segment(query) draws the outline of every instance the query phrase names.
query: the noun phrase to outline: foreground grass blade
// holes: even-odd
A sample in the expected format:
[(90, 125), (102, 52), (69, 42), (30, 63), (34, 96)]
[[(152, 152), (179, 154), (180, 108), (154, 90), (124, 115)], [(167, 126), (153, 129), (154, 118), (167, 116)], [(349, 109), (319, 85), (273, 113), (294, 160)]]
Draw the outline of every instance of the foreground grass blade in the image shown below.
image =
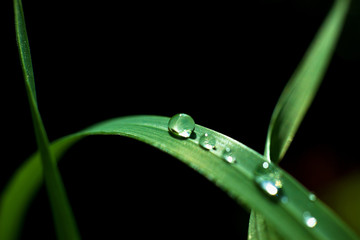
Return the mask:
[[(286, 86), (275, 108), (270, 122), (265, 149), (265, 155), (268, 160), (277, 163), (283, 158), (294, 136), (316, 93), (329, 63), (341, 31), (346, 14), (350, 4), (350, 0), (336, 0), (333, 7), (318, 32), (300, 64)], [(271, 227), (266, 227), (266, 222), (261, 214), (256, 213), (252, 210), (249, 225), (249, 233), (248, 238), (254, 240), (272, 240), (279, 239)]]
[[(43, 172), (52, 210), (54, 218), (56, 232), (59, 239), (80, 239), (76, 225), (65, 191), (53, 154), (50, 150), (48, 138), (39, 112), (37, 104), (33, 71), (29, 45), (27, 36), (22, 4), (20, 0), (14, 0), (14, 9), (16, 32), (17, 41), (19, 50), (21, 63), (24, 75), (26, 89), (27, 91), (37, 144), (41, 157), (41, 162), (44, 170)], [(3, 237), (2, 239), (12, 239)], [(0, 222), (0, 224), (5, 224), (4, 222)]]
[[(283, 190), (288, 199), (287, 203), (277, 202), (267, 196), (254, 182), (254, 171), (267, 160), (264, 157), (240, 143), (228, 137), (199, 125), (195, 127), (195, 138), (183, 140), (171, 136), (168, 131), (168, 124), (169, 118), (156, 116), (135, 116), (115, 119), (95, 125), (78, 133), (64, 137), (54, 142), (51, 146), (52, 151), (58, 157), (73, 144), (85, 136), (94, 135), (120, 135), (133, 138), (151, 145), (179, 159), (206, 177), (228, 193), (236, 201), (260, 212), (265, 216), (267, 221), (271, 222), (278, 232), (289, 239), (295, 236), (299, 239), (356, 239), (356, 237), (321, 201), (309, 202), (308, 196), (309, 192), (300, 184), (286, 173), (279, 169), (283, 176), (282, 181), (284, 186)], [(41, 164), (39, 164), (39, 155), (35, 154), (16, 173), (3, 193), (0, 202), (0, 237), (5, 234), (12, 235), (12, 231), (17, 231), (25, 210), (31, 198), (41, 184)], [(213, 135), (216, 139), (216, 150), (205, 150), (199, 146), (199, 138), (205, 133)], [(318, 220), (317, 226), (313, 228), (307, 227), (302, 216), (305, 211), (311, 212)], [(237, 163), (231, 164), (223, 160), (223, 151), (229, 147), (235, 155)], [(2, 225), (6, 222), (7, 226)]]

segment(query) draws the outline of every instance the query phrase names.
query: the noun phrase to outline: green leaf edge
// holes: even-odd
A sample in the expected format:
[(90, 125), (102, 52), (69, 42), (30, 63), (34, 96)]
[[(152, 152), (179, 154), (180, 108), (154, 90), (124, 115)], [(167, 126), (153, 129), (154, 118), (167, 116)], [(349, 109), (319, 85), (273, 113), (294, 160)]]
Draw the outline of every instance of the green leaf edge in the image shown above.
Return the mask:
[[(210, 129), (197, 125), (195, 129), (196, 139), (180, 140), (171, 136), (168, 131), (167, 126), (169, 118), (157, 116), (133, 116), (109, 120), (93, 126), (78, 133), (64, 137), (52, 143), (51, 148), (57, 159), (71, 146), (84, 137), (92, 135), (119, 135), (133, 138), (151, 145), (179, 159), (206, 177), (226, 192), (239, 203), (261, 212), (266, 218), (284, 236), (292, 239), (294, 235), (302, 239), (357, 239), (356, 235), (320, 201), (309, 202), (308, 197), (309, 192), (299, 183), (288, 174), (279, 168), (283, 175), (284, 191), (290, 200), (287, 204), (277, 203), (268, 198), (254, 183), (254, 170), (266, 160), (263, 156), (235, 140)], [(0, 200), (0, 239), (14, 239), (19, 228), (26, 209), (32, 197), (41, 184), (41, 164), (39, 164), (39, 155), (35, 154), (20, 168), (9, 183)], [(201, 148), (198, 144), (198, 139), (204, 132), (214, 135), (217, 140), (216, 150), (208, 151)], [(306, 227), (302, 220), (302, 214), (305, 210), (314, 213), (319, 222), (317, 227), (313, 229)], [(225, 147), (230, 147), (236, 154), (238, 164), (230, 164), (224, 161), (221, 156)]]
[(48, 137), (41, 118), (37, 103), (33, 69), (32, 65), (30, 49), (27, 34), (25, 21), (22, 4), (21, 0), (14, 0), (13, 3), (14, 8), (15, 28), (16, 37), (17, 41), (22, 69), (32, 117), (36, 140), (41, 157), (41, 163), (44, 169), (43, 173), (54, 219), (56, 232), (58, 239), (66, 240), (69, 239), (80, 239), (80, 235), (64, 188), (61, 177), (56, 164), (54, 156), (50, 149)]

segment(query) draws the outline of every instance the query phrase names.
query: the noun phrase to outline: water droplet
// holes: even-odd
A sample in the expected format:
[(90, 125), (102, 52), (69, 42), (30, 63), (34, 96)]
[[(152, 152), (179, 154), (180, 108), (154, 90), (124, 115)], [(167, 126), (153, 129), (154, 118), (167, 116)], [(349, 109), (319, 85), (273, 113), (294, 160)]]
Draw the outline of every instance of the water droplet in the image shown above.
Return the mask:
[(268, 162), (264, 162), (262, 165), (264, 169), (267, 169), (269, 167), (269, 163)]
[(310, 201), (314, 202), (315, 200), (316, 202), (317, 198), (315, 194), (311, 193), (310, 193), (308, 197)]
[[(268, 196), (278, 199), (279, 197), (283, 198), (282, 193), (282, 188), (283, 186), (280, 172), (276, 169), (275, 170), (274, 166), (267, 162), (265, 162), (259, 166), (255, 171), (254, 176), (255, 174), (255, 181), (259, 188), (265, 192)], [(284, 198), (285, 202), (288, 198)]]
[(182, 113), (174, 115), (169, 121), (168, 126), (169, 131), (175, 136), (183, 138), (189, 138), (194, 130), (195, 126), (195, 123), (191, 116), (188, 115), (183, 113)]
[(205, 149), (209, 150), (214, 149), (216, 144), (216, 140), (215, 137), (210, 134), (206, 133), (202, 135), (199, 140), (199, 145)]
[(222, 155), (224, 160), (228, 162), (229, 163), (234, 163), (236, 162), (236, 158), (234, 152), (228, 147), (227, 146), (224, 150)]
[(308, 227), (313, 228), (317, 225), (317, 219), (310, 214), (310, 212), (306, 211), (306, 213), (305, 211), (303, 215), (304, 221), (305, 223)]
[(281, 202), (284, 204), (287, 204), (289, 201), (287, 196), (282, 196), (281, 198)]

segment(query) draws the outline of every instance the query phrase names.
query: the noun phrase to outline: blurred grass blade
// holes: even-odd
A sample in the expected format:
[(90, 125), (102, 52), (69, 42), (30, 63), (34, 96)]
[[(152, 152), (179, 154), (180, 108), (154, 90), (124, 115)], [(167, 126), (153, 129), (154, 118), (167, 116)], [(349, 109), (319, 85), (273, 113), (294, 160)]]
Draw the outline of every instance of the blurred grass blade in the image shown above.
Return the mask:
[[(335, 0), (333, 7), (324, 21), (313, 41), (301, 62), (286, 86), (275, 108), (270, 122), (265, 149), (265, 155), (267, 159), (277, 163), (282, 159), (286, 152), (319, 87), (331, 58), (341, 31), (350, 2), (349, 0)], [(259, 240), (271, 240), (278, 239), (271, 227), (265, 227), (266, 223), (262, 215), (252, 211), (250, 217), (248, 239)]]
[[(79, 233), (77, 229), (76, 225), (66, 194), (56, 163), (55, 159), (50, 149), (46, 132), (38, 109), (36, 97), (35, 85), (30, 51), (26, 29), (22, 5), (21, 0), (14, 0), (14, 13), (15, 19), (16, 35), (19, 51), (21, 63), (24, 75), (26, 89), (28, 96), (33, 123), (36, 139), (40, 155), (41, 155), (41, 162), (44, 170), (43, 172), (53, 214), (54, 218), (56, 232), (59, 239), (80, 239)], [(13, 238), (0, 238), (4, 240)]]
[(250, 220), (248, 232), (248, 240), (256, 240), (260, 239), (273, 240), (283, 239), (274, 229), (274, 228), (270, 226), (266, 223), (265, 219), (262, 214), (252, 211), (250, 216)]
[(350, 0), (336, 0), (332, 8), (323, 23), (301, 62), (286, 86), (278, 101), (273, 113), (269, 126), (265, 150), (265, 154), (268, 159), (276, 163), (282, 159), (290, 144), (318, 89), (329, 63), (342, 29), (346, 14), (350, 4)]
[[(195, 127), (195, 138), (184, 140), (173, 137), (168, 133), (168, 124), (169, 118), (157, 116), (134, 116), (109, 120), (95, 125), (78, 133), (64, 137), (52, 143), (51, 148), (57, 158), (73, 144), (84, 137), (91, 135), (120, 135), (133, 138), (151, 145), (179, 159), (209, 179), (225, 191), (239, 203), (247, 206), (263, 214), (278, 232), (288, 239), (296, 235), (298, 239), (356, 239), (356, 237), (341, 220), (337, 217), (320, 201), (309, 203), (308, 192), (303, 186), (285, 172), (275, 166), (282, 174), (283, 189), (289, 200), (286, 204), (280, 202), (276, 203), (263, 192), (254, 182), (256, 169), (266, 161), (265, 157), (242, 144), (224, 135), (199, 125)], [(0, 200), (0, 238), (5, 235), (12, 235), (18, 228), (30, 199), (41, 184), (41, 164), (39, 164), (39, 155), (35, 154), (20, 168), (9, 183)], [(205, 132), (216, 138), (216, 150), (205, 150), (199, 146), (199, 139)], [(303, 215), (304, 211), (310, 211), (317, 219), (319, 223), (315, 228), (308, 228), (304, 222)], [(224, 161), (223, 153), (226, 148), (230, 148), (235, 155), (237, 162), (232, 164)]]

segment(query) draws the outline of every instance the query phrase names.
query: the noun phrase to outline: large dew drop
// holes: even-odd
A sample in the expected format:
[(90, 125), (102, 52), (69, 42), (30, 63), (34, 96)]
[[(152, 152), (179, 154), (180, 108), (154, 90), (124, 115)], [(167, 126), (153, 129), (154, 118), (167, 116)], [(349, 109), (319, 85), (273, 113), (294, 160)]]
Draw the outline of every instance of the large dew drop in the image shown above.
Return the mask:
[(182, 113), (174, 115), (169, 121), (168, 126), (169, 131), (175, 136), (183, 138), (189, 138), (194, 130), (195, 126), (195, 123), (191, 116), (188, 115), (183, 113)]
[(282, 194), (282, 188), (283, 186), (280, 172), (276, 169), (269, 163), (265, 162), (259, 166), (254, 173), (255, 177), (255, 182), (260, 189), (270, 197), (274, 199), (278, 199), (283, 197)]
[(216, 144), (216, 140), (215, 137), (210, 134), (206, 133), (202, 135), (199, 140), (199, 145), (205, 149), (209, 150), (214, 149)]

